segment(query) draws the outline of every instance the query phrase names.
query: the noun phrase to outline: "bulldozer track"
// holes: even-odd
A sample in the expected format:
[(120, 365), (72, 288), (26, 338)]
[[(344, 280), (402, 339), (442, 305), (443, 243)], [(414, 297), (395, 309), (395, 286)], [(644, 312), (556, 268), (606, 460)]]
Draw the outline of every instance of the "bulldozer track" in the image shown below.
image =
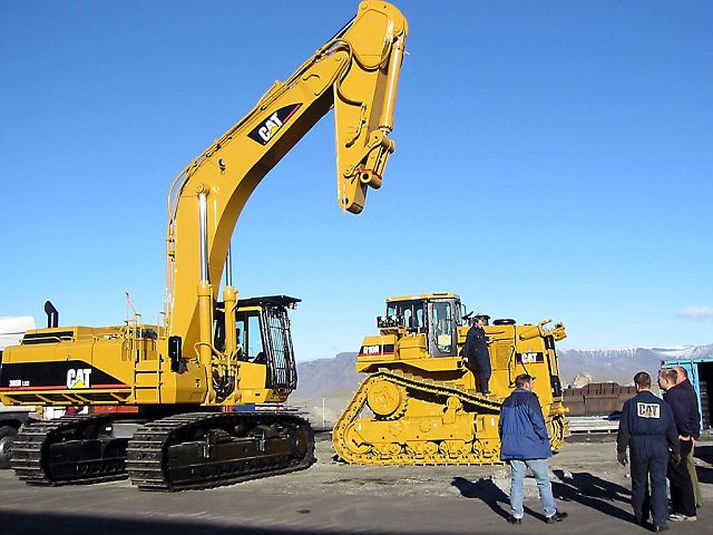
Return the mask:
[[(338, 456), (347, 463), (370, 465), (437, 465), (500, 464), (498, 457), (486, 456), (477, 450), (463, 451), (453, 454), (443, 450), (436, 442), (425, 440), (420, 441), (422, 447), (418, 453), (402, 447), (389, 452), (375, 451), (369, 444), (363, 444), (355, 448), (350, 448), (348, 434), (367, 401), (367, 394), (370, 385), (379, 380), (386, 380), (404, 387), (410, 392), (416, 392), (446, 399), (455, 396), (462, 404), (487, 413), (495, 414), (499, 413), (502, 402), (482, 394), (465, 392), (446, 383), (430, 379), (425, 379), (397, 370), (381, 369), (375, 373), (370, 374), (360, 385), (351, 401), (333, 429), (333, 445)], [(559, 447), (566, 434), (566, 424), (563, 418), (559, 417), (551, 421), (550, 430), (553, 435), (552, 443), (555, 448)]]
[(79, 441), (87, 439), (87, 435), (113, 420), (110, 416), (78, 415), (63, 417), (55, 420), (35, 422), (23, 427), (14, 443), (11, 464), (18, 478), (30, 485), (53, 486), (72, 484), (91, 484), (126, 478), (125, 459), (125, 451), (121, 447), (105, 456), (107, 450), (100, 448), (102, 455), (95, 457), (88, 456), (80, 459), (64, 458), (52, 455), (51, 450), (53, 445), (68, 441)]
[[(203, 489), (232, 484), (248, 480), (287, 473), (307, 468), (314, 462), (314, 434), (307, 421), (293, 414), (269, 414), (262, 412), (236, 412), (232, 413), (187, 413), (149, 422), (136, 432), (130, 441), (127, 451), (127, 469), (132, 483), (144, 491), (173, 491), (193, 489)], [(255, 440), (246, 436), (245, 455), (226, 458), (211, 458), (211, 453), (206, 450), (203, 460), (186, 466), (182, 476), (175, 475), (178, 468), (178, 457), (171, 454), (171, 447), (180, 443), (192, 435), (202, 435), (213, 430), (226, 427), (246, 429), (248, 433), (265, 428), (280, 428), (280, 440), (297, 440), (300, 447), (270, 453), (249, 451), (249, 447)]]

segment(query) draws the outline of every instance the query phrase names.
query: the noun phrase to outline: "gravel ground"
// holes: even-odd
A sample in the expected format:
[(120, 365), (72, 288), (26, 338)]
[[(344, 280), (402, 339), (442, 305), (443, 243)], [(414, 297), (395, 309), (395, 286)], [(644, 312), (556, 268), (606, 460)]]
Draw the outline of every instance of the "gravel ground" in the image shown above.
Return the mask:
[[(101, 535), (190, 533), (194, 535), (233, 533), (276, 534), (301, 533), (547, 533), (647, 533), (634, 523), (631, 513), (628, 470), (615, 463), (614, 436), (575, 437), (551, 462), (553, 486), (561, 510), (569, 513), (569, 518), (560, 524), (548, 525), (544, 523), (533, 480), (528, 478), (526, 491), (528, 512), (522, 526), (510, 526), (503, 520), (508, 511), (508, 467), (375, 467), (351, 466), (334, 462), (328, 435), (319, 435), (316, 450), (319, 461), (308, 470), (206, 491), (192, 491), (170, 494), (140, 492), (124, 481), (86, 487), (72, 486), (53, 488), (28, 487), (15, 479), (12, 471), (0, 471), (0, 535), (39, 533), (68, 534), (100, 529)], [(672, 533), (709, 533), (713, 503), (713, 441), (702, 442), (697, 451), (704, 505), (697, 522), (673, 525)]]

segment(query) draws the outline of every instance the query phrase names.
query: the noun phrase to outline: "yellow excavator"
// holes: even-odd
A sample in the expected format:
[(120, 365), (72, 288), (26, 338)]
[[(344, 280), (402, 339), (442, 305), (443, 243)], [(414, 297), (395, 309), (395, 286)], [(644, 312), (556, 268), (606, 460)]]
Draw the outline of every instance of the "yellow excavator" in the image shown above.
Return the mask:
[[(48, 327), (27, 332), (19, 345), (5, 349), (0, 378), (0, 401), (9, 405), (117, 407), (112, 413), (71, 415), (26, 426), (14, 442), (12, 465), (20, 479), (36, 486), (99, 482), (128, 476), (142, 490), (200, 489), (305, 468), (313, 462), (314, 436), (308, 422), (288, 410), (228, 410), (235, 406), (268, 402), (283, 403), (297, 383), (287, 311), (299, 300), (281, 295), (239, 300), (230, 269), (230, 239), (241, 212), (260, 181), (329, 110), (334, 107), (337, 160), (338, 203), (343, 210), (357, 215), (364, 207), (368, 188), (379, 189), (387, 160), (395, 146), (389, 138), (408, 28), (406, 19), (394, 6), (382, 1), (360, 3), (356, 16), (283, 82), (276, 82), (247, 114), (186, 167), (174, 181), (168, 193), (168, 210), (165, 319), (157, 325), (144, 325), (138, 316), (124, 325), (103, 327), (59, 326), (57, 310), (47, 302)], [(221, 300), (220, 287), (224, 270), (226, 278)]]
[(379, 335), (365, 337), (357, 357), (356, 370), (366, 375), (333, 429), (333, 446), (338, 456), (348, 463), (374, 465), (414, 464), (419, 465), (494, 464), (499, 462), (500, 444), (498, 432), (498, 416), (502, 402), (515, 387), (513, 379), (524, 372), (536, 377), (533, 390), (539, 397), (553, 450), (560, 448), (568, 431), (554, 343), (566, 337), (564, 325), (547, 320), (534, 324), (519, 325), (512, 319), (497, 319), (484, 327), (488, 339), (492, 374), (489, 394), (478, 390), (479, 380), (465, 365), (461, 356), (468, 329), (466, 313), (458, 295), (450, 292), (389, 298), (386, 304), (386, 314), (377, 318)]

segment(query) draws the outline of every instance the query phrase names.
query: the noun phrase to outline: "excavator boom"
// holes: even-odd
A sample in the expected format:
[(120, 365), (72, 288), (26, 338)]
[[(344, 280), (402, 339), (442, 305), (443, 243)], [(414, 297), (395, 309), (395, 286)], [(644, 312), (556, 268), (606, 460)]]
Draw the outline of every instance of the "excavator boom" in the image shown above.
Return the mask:
[[(345, 211), (357, 214), (364, 209), (368, 188), (380, 188), (388, 156), (394, 151), (394, 142), (388, 138), (393, 126), (393, 113), (408, 27), (405, 19), (396, 8), (383, 2), (362, 2), (355, 18), (306, 61), (284, 82), (276, 82), (250, 112), (186, 167), (174, 182), (169, 194), (169, 221), (167, 235), (167, 296), (166, 311), (168, 336), (182, 336), (184, 353), (190, 353), (199, 340), (204, 351), (203, 360), (207, 366), (209, 333), (200, 331), (200, 296), (210, 292), (214, 300), (218, 300), (218, 286), (227, 258), (230, 240), (238, 218), (253, 191), (273, 166), (333, 107), (336, 135), (338, 202)], [(311, 173), (305, 173), (303, 180), (311, 180)], [(205, 331), (211, 319), (204, 318)]]

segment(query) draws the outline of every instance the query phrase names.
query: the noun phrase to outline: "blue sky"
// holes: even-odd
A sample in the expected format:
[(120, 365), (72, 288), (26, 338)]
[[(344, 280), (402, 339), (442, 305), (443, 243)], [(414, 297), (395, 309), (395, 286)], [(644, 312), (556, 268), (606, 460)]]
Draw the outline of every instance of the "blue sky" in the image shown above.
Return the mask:
[[(293, 314), (294, 343), (302, 360), (358, 349), (362, 336), (373, 333), (386, 296), (445, 290), (457, 292), (475, 310), (528, 323), (551, 317), (565, 322), (569, 333), (564, 348), (659, 346), (713, 342), (713, 59), (713, 3), (648, 1), (617, 2), (398, 2), (411, 24), (393, 134), (397, 144), (381, 190), (372, 192), (361, 216), (344, 215), (336, 204), (332, 115), (325, 117), (260, 185), (237, 225), (233, 241), (236, 282), (243, 296), (285, 292), (305, 301)], [(33, 315), (41, 324), (44, 299), (53, 299), (63, 324), (119, 324), (125, 316), (124, 291), (130, 290), (136, 308), (151, 322), (163, 306), (166, 189), (184, 165), (245, 114), (275, 79), (284, 79), (355, 13), (357, 2), (19, 2), (0, 2), (2, 82), (0, 88), (0, 175), (3, 222), (0, 228), (0, 315)]]

